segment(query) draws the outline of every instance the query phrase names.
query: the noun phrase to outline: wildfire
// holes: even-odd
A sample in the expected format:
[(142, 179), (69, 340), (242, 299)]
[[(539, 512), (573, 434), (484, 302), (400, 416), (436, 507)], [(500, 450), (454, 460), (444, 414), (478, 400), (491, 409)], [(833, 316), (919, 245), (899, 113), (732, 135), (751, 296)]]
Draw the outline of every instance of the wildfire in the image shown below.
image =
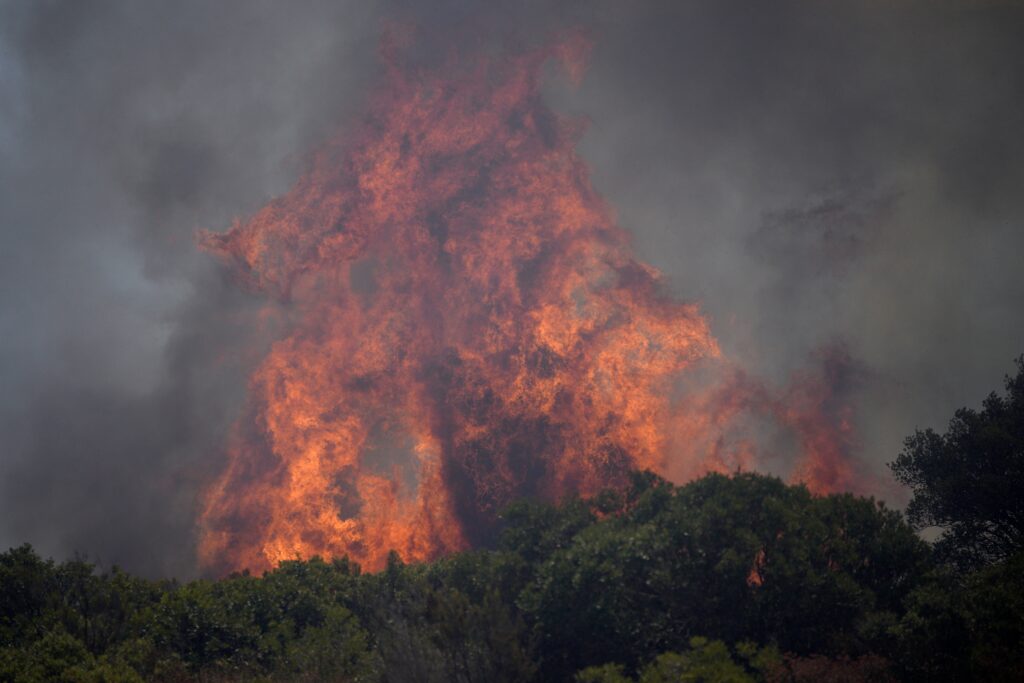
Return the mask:
[(557, 61), (578, 79), (589, 44), (581, 34), (567, 34), (549, 46), (509, 55), (477, 54), (472, 66), (427, 69), (407, 64), (395, 35), (383, 42), (387, 77), (359, 129), (324, 146), (293, 189), (226, 233), (203, 235), (203, 246), (234, 266), (248, 284), (288, 307), (290, 327), (251, 377), (248, 406), (229, 440), (227, 468), (205, 493), (201, 519), (200, 561), (211, 571), (262, 570), (294, 557), (347, 555), (372, 569), (380, 567), (392, 548), (408, 560), (423, 560), (487, 540), (504, 505), (523, 496), (552, 500), (621, 484), (628, 470), (647, 467), (677, 479), (754, 464), (755, 452), (749, 442), (726, 447), (718, 437), (741, 410), (769, 413), (797, 434), (805, 455), (797, 473), (817, 490), (848, 486), (852, 477), (842, 458), (849, 430), (820, 412), (827, 384), (810, 379), (780, 398), (738, 373), (709, 391), (679, 399), (675, 383), (695, 363), (720, 359), (720, 350), (697, 306), (668, 298), (656, 271), (633, 257), (626, 234), (590, 183), (587, 168), (574, 149), (583, 126), (548, 110), (539, 93), (543, 66)]

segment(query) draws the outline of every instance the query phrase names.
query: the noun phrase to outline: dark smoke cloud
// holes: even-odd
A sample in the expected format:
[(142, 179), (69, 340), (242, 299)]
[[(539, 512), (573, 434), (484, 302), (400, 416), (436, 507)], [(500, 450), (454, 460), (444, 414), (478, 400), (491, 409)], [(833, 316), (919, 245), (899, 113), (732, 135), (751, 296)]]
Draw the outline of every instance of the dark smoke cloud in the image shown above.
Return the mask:
[(841, 341), (867, 376), (856, 391), (863, 455), (880, 473), (915, 426), (942, 426), (957, 406), (980, 401), (1012, 367), (1011, 359), (1024, 350), (1024, 275), (1020, 265), (1024, 242), (1024, 144), (1024, 41), (1024, 4), (1007, 2), (743, 2), (610, 4), (600, 12), (602, 29), (591, 78), (569, 103), (595, 120), (583, 145), (600, 187), (636, 235), (639, 252), (671, 275), (678, 293), (703, 301), (726, 350), (749, 367), (783, 379), (822, 346)]
[(590, 72), (580, 89), (550, 88), (555, 108), (591, 119), (580, 148), (643, 257), (669, 273), (675, 292), (703, 303), (727, 352), (777, 384), (806, 365), (818, 350), (841, 342), (863, 373), (855, 389), (864, 456), (879, 470), (915, 426), (941, 425), (955, 407), (981, 399), (1024, 349), (1024, 218), (1024, 7), (1014, 2), (622, 2), (500, 3), (438, 2), (57, 2), (9, 3), (0, 7), (0, 380), (0, 547), (30, 541), (46, 553), (82, 552), (153, 575), (194, 573), (193, 505), (201, 482), (219, 466), (218, 446), (240, 405), (247, 370), (269, 337), (253, 320), (254, 303), (193, 247), (196, 228), (219, 229), (287, 188), (311, 147), (358, 113), (378, 68), (374, 57), (381, 21), (394, 16), (419, 25), (422, 59), (431, 60), (458, 41), (539, 40), (549, 31), (581, 23), (596, 39)]
[(363, 3), (307, 3), (300, 12), (283, 3), (194, 3), (85, 2), (6, 3), (0, 11), (0, 369), (4, 387), (0, 400), (0, 546), (30, 541), (46, 553), (62, 555), (75, 551), (153, 575), (194, 573), (194, 502), (200, 484), (218, 465), (218, 448), (245, 390), (245, 370), (265, 340), (250, 323), (253, 303), (196, 250), (193, 235), (199, 227), (220, 228), (288, 187), (308, 149), (359, 108), (366, 80), (373, 78), (377, 18)]

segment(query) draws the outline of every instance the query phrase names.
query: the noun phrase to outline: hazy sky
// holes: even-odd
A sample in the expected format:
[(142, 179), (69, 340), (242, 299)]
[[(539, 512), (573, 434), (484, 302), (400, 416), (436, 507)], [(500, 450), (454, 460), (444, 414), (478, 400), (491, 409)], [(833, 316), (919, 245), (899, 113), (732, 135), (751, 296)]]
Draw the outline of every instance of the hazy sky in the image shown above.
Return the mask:
[(420, 26), (424, 60), (456, 38), (467, 24), (533, 41), (562, 26), (585, 25), (596, 42), (588, 77), (575, 92), (553, 84), (548, 97), (556, 109), (590, 119), (580, 150), (592, 165), (594, 180), (634, 236), (640, 256), (665, 271), (679, 297), (701, 301), (725, 350), (744, 365), (780, 383), (825, 344), (844, 344), (861, 370), (856, 402), (863, 456), (880, 471), (914, 427), (942, 427), (956, 407), (974, 404), (1000, 384), (1024, 340), (1024, 3), (988, 1), (616, 2), (137, 2), (0, 2), (0, 541), (2, 547), (29, 541), (46, 554), (82, 553), (152, 575), (194, 573), (193, 507), (199, 484), (220, 465), (218, 447), (244, 395), (246, 371), (264, 343), (246, 321), (253, 305), (192, 242), (196, 228), (222, 229), (286, 189), (302, 169), (305, 153), (359, 113), (378, 72), (374, 51), (382, 20), (398, 17)]

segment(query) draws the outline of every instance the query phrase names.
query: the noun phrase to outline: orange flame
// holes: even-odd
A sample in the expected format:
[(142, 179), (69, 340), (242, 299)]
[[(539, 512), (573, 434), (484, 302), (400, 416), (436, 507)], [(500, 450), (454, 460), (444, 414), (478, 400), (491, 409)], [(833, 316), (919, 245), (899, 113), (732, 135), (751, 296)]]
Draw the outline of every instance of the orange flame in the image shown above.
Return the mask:
[(764, 405), (801, 435), (806, 455), (804, 477), (819, 490), (848, 485), (847, 475), (815, 464), (835, 459), (834, 433), (820, 429), (813, 390), (776, 400), (750, 382), (726, 383), (725, 388), (681, 402), (672, 398), (677, 378), (696, 362), (721, 357), (718, 346), (696, 305), (676, 302), (662, 292), (660, 273), (633, 258), (627, 233), (615, 224), (574, 147), (582, 126), (547, 109), (538, 93), (543, 65), (557, 59), (578, 79), (589, 44), (580, 34), (568, 34), (551, 46), (502, 57), (477, 55), (473, 66), (428, 70), (403, 64), (396, 36), (384, 41), (388, 76), (359, 130), (324, 147), (292, 190), (224, 234), (204, 234), (203, 245), (234, 266), (249, 285), (285, 303), (293, 323), (252, 376), (248, 407), (229, 440), (227, 467), (205, 493), (200, 520), (200, 560), (210, 571), (262, 570), (293, 557), (346, 556), (378, 569), (393, 548), (408, 560), (428, 559), (487, 540), (502, 506), (524, 495), (550, 500), (621, 484), (630, 468), (648, 468), (680, 478), (753, 462), (753, 446), (699, 453), (696, 446), (723, 432), (737, 412)]

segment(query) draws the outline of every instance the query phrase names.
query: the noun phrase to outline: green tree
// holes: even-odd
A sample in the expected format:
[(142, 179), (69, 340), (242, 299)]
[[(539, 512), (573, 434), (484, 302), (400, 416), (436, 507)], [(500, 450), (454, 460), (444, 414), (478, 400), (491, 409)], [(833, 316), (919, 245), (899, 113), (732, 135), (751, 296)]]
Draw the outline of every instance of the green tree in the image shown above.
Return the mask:
[(965, 408), (956, 411), (947, 431), (940, 435), (930, 429), (917, 431), (905, 441), (903, 452), (889, 465), (897, 480), (911, 488), (914, 495), (907, 508), (908, 519), (918, 529), (938, 526), (943, 533), (935, 548), (940, 556), (963, 568), (972, 568), (1004, 560), (1024, 548), (1024, 436), (1024, 355), (1017, 359), (1018, 375), (1005, 378), (1006, 396), (993, 392), (984, 400), (981, 411)]
[(52, 589), (54, 568), (52, 561), (43, 561), (34, 551), (30, 545), (26, 544), (0, 554), (0, 646), (16, 645), (46, 630), (45, 613)]
[[(753, 683), (763, 677), (766, 672), (771, 673), (781, 670), (781, 658), (773, 648), (760, 648), (750, 643), (742, 643), (736, 647), (737, 659), (724, 642), (697, 636), (690, 639), (688, 648), (681, 653), (667, 652), (657, 656), (641, 670), (636, 683)], [(577, 673), (575, 679), (577, 683), (633, 683), (633, 679), (626, 675), (624, 667), (618, 663), (589, 667)]]
[(898, 514), (873, 501), (846, 495), (819, 498), (771, 477), (745, 474), (732, 477), (711, 475), (677, 488), (665, 482), (644, 482), (640, 493), (626, 493), (620, 511), (584, 528), (542, 562), (518, 601), (538, 640), (538, 655), (546, 678), (562, 679), (587, 666), (617, 661), (631, 671), (664, 651), (682, 651), (694, 636), (704, 635), (727, 642), (777, 643), (780, 648), (805, 655), (856, 656), (887, 645), (889, 628), (898, 620), (902, 602), (928, 568), (928, 549)]
[(638, 683), (754, 683), (754, 678), (746, 672), (743, 666), (734, 660), (726, 645), (720, 641), (713, 641), (700, 637), (695, 637), (690, 640), (690, 649), (682, 654), (668, 653), (661, 655), (643, 669)]

